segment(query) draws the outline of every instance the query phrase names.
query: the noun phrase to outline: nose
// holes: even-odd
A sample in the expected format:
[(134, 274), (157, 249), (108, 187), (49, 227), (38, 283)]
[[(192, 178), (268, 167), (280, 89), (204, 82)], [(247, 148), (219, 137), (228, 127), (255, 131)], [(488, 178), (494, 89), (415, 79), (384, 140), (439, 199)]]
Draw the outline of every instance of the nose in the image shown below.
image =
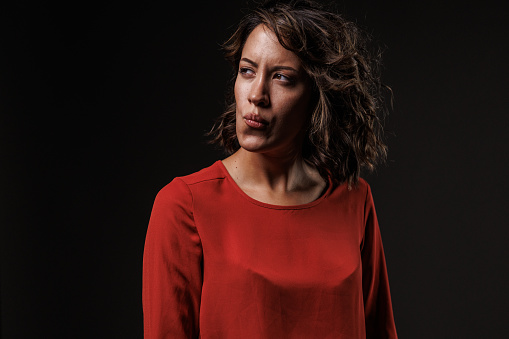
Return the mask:
[(253, 84), (250, 89), (249, 98), (248, 97), (249, 102), (255, 105), (264, 107), (270, 105), (270, 100), (267, 87), (263, 78), (264, 77), (260, 77), (251, 83)]

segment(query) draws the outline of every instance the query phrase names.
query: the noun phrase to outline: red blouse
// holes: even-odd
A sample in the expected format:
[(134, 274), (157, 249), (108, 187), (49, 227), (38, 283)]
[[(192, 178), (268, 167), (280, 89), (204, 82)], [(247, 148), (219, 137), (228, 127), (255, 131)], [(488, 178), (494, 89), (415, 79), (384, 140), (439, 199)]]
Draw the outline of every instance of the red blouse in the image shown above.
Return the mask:
[(345, 184), (332, 189), (330, 184), (326, 193), (311, 203), (294, 206), (278, 206), (260, 202), (249, 197), (234, 182), (220, 160), (211, 166), (191, 175), (177, 178), (161, 190), (156, 197), (147, 232), (143, 264), (143, 302), (145, 338), (393, 338), (397, 338), (394, 322), (382, 242), (369, 185), (362, 178), (357, 188), (349, 190)]

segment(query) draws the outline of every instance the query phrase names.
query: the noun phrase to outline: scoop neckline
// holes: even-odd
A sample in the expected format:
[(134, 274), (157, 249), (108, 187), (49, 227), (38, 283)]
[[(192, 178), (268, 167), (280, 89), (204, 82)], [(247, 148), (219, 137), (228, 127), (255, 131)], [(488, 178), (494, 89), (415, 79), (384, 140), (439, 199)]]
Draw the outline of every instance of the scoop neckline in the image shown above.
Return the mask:
[(263, 202), (255, 199), (246, 194), (238, 185), (232, 177), (223, 163), (222, 160), (217, 160), (216, 162), (224, 173), (226, 178), (234, 188), (239, 194), (250, 202), (254, 204), (265, 208), (281, 210), (294, 210), (310, 208), (317, 205), (325, 199), (330, 193), (332, 189), (332, 182), (329, 176), (328, 181), (327, 190), (316, 199), (308, 203), (296, 205), (276, 205)]

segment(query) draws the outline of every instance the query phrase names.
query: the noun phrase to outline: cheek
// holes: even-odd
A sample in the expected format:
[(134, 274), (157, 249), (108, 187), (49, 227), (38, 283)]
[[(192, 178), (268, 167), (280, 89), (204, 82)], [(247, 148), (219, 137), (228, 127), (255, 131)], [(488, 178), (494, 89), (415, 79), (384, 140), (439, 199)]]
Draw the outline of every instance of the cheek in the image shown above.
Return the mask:
[(280, 107), (284, 110), (284, 115), (280, 121), (279, 120), (279, 125), (282, 129), (282, 133), (286, 135), (290, 135), (294, 136), (301, 133), (302, 131), (307, 129), (308, 120), (311, 114), (309, 107), (309, 101), (305, 93), (300, 93), (299, 95), (293, 96), (287, 100), (280, 102), (284, 106)]
[(237, 107), (242, 104), (242, 100), (243, 88), (238, 80), (236, 80), (234, 87), (234, 92), (235, 102)]
[(299, 121), (306, 117), (308, 113), (309, 109), (309, 101), (308, 96), (306, 92), (295, 94), (291, 96), (287, 97), (280, 101), (281, 110), (285, 112), (285, 118), (288, 119)]

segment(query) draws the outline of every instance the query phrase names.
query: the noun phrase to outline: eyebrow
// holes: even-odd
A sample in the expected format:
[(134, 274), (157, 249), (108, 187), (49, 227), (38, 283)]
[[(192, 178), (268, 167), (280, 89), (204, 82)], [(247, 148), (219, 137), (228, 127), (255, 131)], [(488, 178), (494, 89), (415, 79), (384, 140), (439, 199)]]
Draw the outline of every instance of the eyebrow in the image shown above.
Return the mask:
[[(299, 71), (292, 67), (288, 66), (279, 65), (274, 67), (273, 66), (273, 70), (289, 70), (294, 72), (299, 73)], [(249, 63), (255, 67), (258, 67), (258, 64), (255, 62), (247, 58), (244, 57), (239, 60), (242, 61)]]

